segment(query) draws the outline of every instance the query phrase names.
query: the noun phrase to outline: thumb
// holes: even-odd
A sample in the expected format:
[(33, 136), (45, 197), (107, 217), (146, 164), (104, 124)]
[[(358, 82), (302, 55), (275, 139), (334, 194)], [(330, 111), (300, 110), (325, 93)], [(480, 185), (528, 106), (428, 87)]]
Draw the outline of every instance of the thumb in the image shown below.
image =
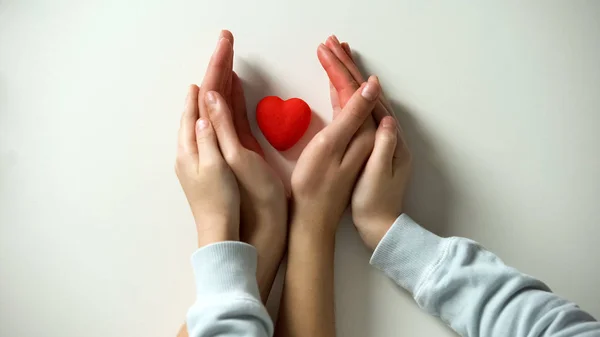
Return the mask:
[(386, 116), (380, 122), (376, 132), (374, 148), (367, 164), (367, 169), (374, 170), (378, 173), (392, 174), (393, 170), (393, 162), (395, 150), (397, 143), (397, 131), (396, 122), (394, 118), (390, 116)]
[(221, 152), (226, 159), (235, 156), (241, 146), (233, 123), (232, 114), (224, 98), (218, 93), (214, 91), (210, 91), (206, 93), (204, 100), (210, 120), (215, 132)]
[(197, 120), (195, 129), (196, 131), (196, 142), (197, 144), (199, 161), (206, 162), (213, 162), (216, 160), (222, 159), (222, 156), (219, 150), (217, 139), (214, 130), (211, 125), (208, 119), (202, 118)]

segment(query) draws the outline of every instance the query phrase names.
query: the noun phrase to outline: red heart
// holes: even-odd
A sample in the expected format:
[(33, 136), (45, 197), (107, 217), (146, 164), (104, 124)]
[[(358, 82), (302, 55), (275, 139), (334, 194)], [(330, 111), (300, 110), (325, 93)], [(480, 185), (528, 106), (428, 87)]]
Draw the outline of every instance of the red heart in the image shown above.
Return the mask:
[(284, 151), (290, 148), (298, 142), (309, 126), (311, 118), (311, 110), (307, 103), (298, 98), (292, 98), (285, 101), (276, 96), (266, 96), (258, 104), (256, 110), (256, 117), (258, 125), (264, 135), (271, 145), (279, 151)]

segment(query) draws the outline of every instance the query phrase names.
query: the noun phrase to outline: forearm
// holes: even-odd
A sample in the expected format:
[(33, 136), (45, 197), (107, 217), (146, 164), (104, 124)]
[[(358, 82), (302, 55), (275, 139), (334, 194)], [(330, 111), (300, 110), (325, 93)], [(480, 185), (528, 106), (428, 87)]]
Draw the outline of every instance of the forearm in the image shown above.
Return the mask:
[(382, 270), (396, 282), (411, 292), (419, 305), (428, 312), (440, 317), (462, 336), (498, 336), (595, 336), (600, 334), (600, 324), (574, 304), (551, 293), (547, 286), (534, 278), (505, 265), (499, 258), (471, 240), (460, 238), (441, 238), (415, 224), (407, 215), (401, 215), (380, 243), (373, 255), (371, 263)]
[(277, 326), (276, 335), (280, 337), (298, 337), (311, 336), (315, 337), (324, 336), (328, 337), (335, 336), (334, 287), (334, 265), (335, 233), (331, 233), (304, 231), (296, 224), (292, 223), (289, 236), (288, 256), (284, 287)]
[(256, 278), (263, 303), (266, 303), (285, 251), (287, 240), (286, 232), (287, 224), (287, 219), (278, 219), (268, 215), (259, 218), (255, 224), (261, 228), (250, 229), (249, 234), (241, 233), (247, 243), (255, 247), (258, 255), (258, 260)]

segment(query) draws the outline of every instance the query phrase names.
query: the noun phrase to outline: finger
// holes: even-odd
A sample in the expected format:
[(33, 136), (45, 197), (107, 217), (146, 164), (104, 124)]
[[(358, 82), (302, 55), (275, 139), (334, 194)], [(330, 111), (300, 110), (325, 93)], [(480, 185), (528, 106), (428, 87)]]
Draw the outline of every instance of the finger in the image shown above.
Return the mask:
[(220, 37), (227, 39), (231, 44), (233, 47), (234, 43), (234, 38), (232, 32), (228, 30), (222, 30), (220, 33)]
[(231, 104), (233, 116), (234, 126), (241, 144), (244, 147), (259, 154), (264, 157), (264, 153), (260, 145), (252, 133), (247, 114), (247, 110), (243, 88), (241, 80), (234, 71), (232, 74), (232, 104)]
[(347, 104), (336, 119), (327, 127), (323, 130), (327, 138), (331, 138), (334, 144), (334, 149), (339, 153), (343, 155), (348, 144), (356, 132), (370, 115), (379, 95), (380, 89), (378, 80), (376, 76), (371, 76), (368, 81), (359, 88), (350, 99)]
[(215, 132), (209, 120), (204, 118), (200, 118), (195, 124), (196, 125), (195, 129), (197, 149), (199, 157), (199, 162), (213, 162), (222, 158), (217, 139)]
[(341, 43), (342, 47), (346, 53), (350, 58), (353, 62), (354, 60), (352, 54), (351, 47), (350, 49), (349, 43), (345, 42), (343, 42)]
[(376, 126), (373, 118), (368, 117), (361, 126), (349, 143), (341, 161), (341, 168), (347, 168), (351, 174), (357, 174), (369, 157), (373, 149), (376, 130)]
[(340, 105), (342, 108), (359, 87), (359, 83), (355, 81), (352, 76), (340, 61), (331, 51), (327, 46), (322, 44), (318, 47), (317, 54), (318, 58), (321, 64), (328, 76), (330, 81), (337, 91)]
[(406, 175), (407, 169), (410, 173), (412, 160), (412, 155), (405, 141), (401, 138), (401, 134), (397, 133), (397, 144), (394, 152), (393, 163), (392, 162), (393, 168), (393, 173), (395, 176), (397, 172), (402, 175)]
[(238, 137), (236, 133), (231, 114), (228, 106), (223, 97), (218, 93), (214, 91), (208, 91), (205, 96), (204, 99), (209, 118), (217, 137), (220, 150), (225, 158), (232, 158), (239, 150), (240, 145)]
[[(364, 78), (358, 67), (352, 57), (352, 53), (349, 44), (345, 42), (340, 44), (336, 36), (333, 35), (327, 39), (326, 46), (329, 47), (332, 52), (348, 70), (356, 82), (360, 83), (364, 82)], [(380, 94), (379, 102), (376, 105), (373, 111), (373, 116), (378, 124), (385, 116), (391, 116), (395, 118), (390, 105), (382, 94)]]
[(195, 153), (197, 149), (195, 143), (196, 139), (195, 137), (194, 126), (199, 114), (198, 103), (198, 95), (199, 87), (193, 84), (189, 86), (189, 87), (184, 110), (181, 116), (179, 134), (179, 147), (184, 150), (185, 153)]
[(330, 94), (330, 100), (332, 107), (333, 113), (333, 117), (334, 119), (338, 115), (341, 110), (340, 104), (339, 103), (339, 99), (337, 91), (331, 82), (329, 82)]
[(233, 66), (235, 50), (234, 47), (234, 38), (232, 33), (228, 30), (221, 30), (221, 36), (229, 41), (232, 47), (232, 51), (230, 57), (227, 70), (227, 73), (230, 74), (226, 79), (223, 94), (225, 99), (230, 107), (232, 103), (233, 73)]
[[(212, 55), (204, 78), (202, 82), (199, 96), (202, 100), (208, 91), (216, 91), (225, 96), (225, 89), (227, 85), (227, 81), (230, 81), (232, 68), (233, 52), (233, 47), (230, 40), (224, 36), (223, 31), (220, 36), (215, 50)], [(207, 112), (204, 104), (200, 103), (200, 117), (207, 118)]]
[(331, 35), (326, 41), (325, 44), (339, 60), (346, 68), (356, 82), (361, 83), (365, 81), (363, 76), (358, 68), (352, 59), (349, 54), (343, 47), (335, 35)]
[[(373, 111), (373, 116), (377, 124), (386, 116), (391, 116), (396, 119), (390, 104), (389, 103), (382, 93), (380, 93), (379, 100), (376, 105)], [(342, 42), (341, 46), (343, 50), (349, 58), (347, 61), (345, 57), (342, 59), (342, 63), (349, 68), (349, 71), (357, 82), (361, 82), (363, 78), (361, 73), (353, 59), (352, 54), (351, 48), (347, 42)], [(334, 48), (334, 54), (337, 55), (337, 54)]]
[(398, 139), (397, 134), (396, 122), (390, 115), (381, 120), (376, 132), (375, 139), (375, 144), (371, 155), (367, 164), (367, 170), (372, 171), (377, 174), (386, 174), (391, 175), (393, 172), (393, 162)]

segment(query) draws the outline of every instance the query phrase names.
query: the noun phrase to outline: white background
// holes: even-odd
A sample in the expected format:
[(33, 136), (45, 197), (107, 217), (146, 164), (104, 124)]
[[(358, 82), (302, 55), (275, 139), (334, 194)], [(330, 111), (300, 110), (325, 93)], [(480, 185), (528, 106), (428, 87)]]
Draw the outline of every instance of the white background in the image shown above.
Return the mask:
[[(555, 292), (581, 305), (595, 316), (600, 316), (600, 247), (600, 173), (600, 2), (592, 1), (501, 1), (455, 1), (433, 6), (417, 1), (256, 1), (22, 1), (0, 0), (0, 336), (174, 336), (194, 296), (189, 257), (195, 247), (193, 221), (173, 171), (176, 132), (188, 83), (199, 83), (221, 28), (230, 28), (235, 35), (236, 69), (244, 79), (251, 109), (265, 94), (304, 98), (325, 121), (330, 120), (327, 79), (316, 58), (316, 47), (332, 32), (351, 44), (370, 73), (379, 74), (387, 96), (394, 101), (416, 159), (413, 181), (408, 196), (407, 213), (436, 233), (474, 238), (514, 266), (547, 282)], [(336, 298), (338, 336), (440, 336), (453, 334), (442, 323), (420, 311), (409, 296), (368, 265), (369, 252), (362, 246), (347, 217), (340, 228), (336, 259)], [(282, 156), (270, 151), (269, 159), (287, 177), (301, 146)]]

